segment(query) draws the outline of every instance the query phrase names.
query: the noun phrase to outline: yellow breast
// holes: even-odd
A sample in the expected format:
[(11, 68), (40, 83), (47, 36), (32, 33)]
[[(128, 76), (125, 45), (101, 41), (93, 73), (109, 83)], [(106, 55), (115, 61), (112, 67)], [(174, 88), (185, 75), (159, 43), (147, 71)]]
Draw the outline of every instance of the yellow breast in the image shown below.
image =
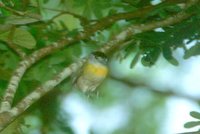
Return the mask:
[(89, 74), (94, 75), (100, 77), (105, 77), (107, 75), (108, 71), (107, 67), (105, 66), (100, 65), (96, 64), (98, 65), (94, 64), (88, 64), (90, 63), (86, 64), (83, 70), (84, 70), (83, 73), (85, 74)]

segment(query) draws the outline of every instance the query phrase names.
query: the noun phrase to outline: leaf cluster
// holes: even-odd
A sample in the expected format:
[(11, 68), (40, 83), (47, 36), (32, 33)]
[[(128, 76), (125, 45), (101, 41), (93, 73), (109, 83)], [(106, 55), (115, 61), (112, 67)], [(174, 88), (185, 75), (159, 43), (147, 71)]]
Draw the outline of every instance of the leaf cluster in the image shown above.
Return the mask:
[[(190, 114), (190, 116), (196, 119), (196, 121), (190, 121), (184, 124), (184, 127), (187, 128), (191, 128), (195, 127), (200, 126), (200, 113), (195, 111), (191, 111)], [(199, 131), (195, 132), (191, 132), (191, 133), (195, 133), (195, 134), (200, 132), (200, 128)]]
[[(187, 20), (179, 24), (172, 26), (155, 29), (154, 31), (147, 32), (139, 34), (133, 37), (134, 41), (124, 48), (122, 52), (124, 56), (120, 57), (125, 60), (128, 55), (134, 55), (131, 63), (130, 67), (133, 67), (138, 60), (141, 60), (141, 63), (145, 66), (149, 67), (155, 64), (161, 54), (169, 63), (176, 66), (179, 64), (178, 61), (173, 54), (175, 50), (179, 48), (183, 50), (184, 52), (183, 58), (186, 59), (190, 58), (190, 57), (199, 55), (199, 48), (200, 23), (200, 19), (195, 17), (194, 17), (189, 20)], [(191, 48), (187, 46), (191, 44), (190, 43), (195, 41), (194, 45)], [(139, 45), (136, 45), (138, 41), (140, 42)]]

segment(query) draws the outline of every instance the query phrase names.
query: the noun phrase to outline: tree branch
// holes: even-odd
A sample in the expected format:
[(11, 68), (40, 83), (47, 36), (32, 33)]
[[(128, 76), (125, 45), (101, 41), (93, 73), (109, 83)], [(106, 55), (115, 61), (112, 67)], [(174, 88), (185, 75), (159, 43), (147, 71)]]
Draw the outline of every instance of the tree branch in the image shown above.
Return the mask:
[(27, 69), (37, 61), (51, 52), (54, 52), (52, 51), (57, 50), (58, 44), (58, 43), (62, 44), (66, 43), (68, 42), (61, 40), (63, 41), (61, 41), (57, 43), (53, 43), (50, 47), (43, 48), (37, 51), (36, 51), (29, 56), (25, 58), (21, 61), (16, 69), (13, 74), (10, 80), (7, 88), (2, 100), (1, 104), (0, 111), (8, 111), (11, 107), (12, 103), (16, 90), (18, 87), (20, 81), (23, 75)]

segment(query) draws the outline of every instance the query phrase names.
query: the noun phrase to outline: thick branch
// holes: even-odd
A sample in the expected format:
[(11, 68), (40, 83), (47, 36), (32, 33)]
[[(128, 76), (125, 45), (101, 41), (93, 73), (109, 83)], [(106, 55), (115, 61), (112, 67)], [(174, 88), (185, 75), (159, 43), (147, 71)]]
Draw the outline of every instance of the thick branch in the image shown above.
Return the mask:
[(107, 53), (111, 50), (112, 46), (113, 48), (115, 44), (121, 43), (128, 38), (131, 37), (136, 34), (143, 32), (152, 30), (159, 27), (163, 27), (177, 23), (189, 17), (191, 15), (184, 12), (181, 12), (177, 14), (164, 20), (156, 22), (154, 22), (146, 24), (132, 25), (119, 34), (110, 42), (106, 43), (105, 47), (103, 47), (103, 48), (99, 50), (106, 53)]
[(52, 79), (46, 82), (37, 88), (31, 93), (28, 95), (14, 107), (11, 111), (15, 111), (17, 113), (21, 113), (26, 110), (29, 106), (39, 99), (45, 94), (49, 92), (51, 90), (61, 82), (68, 77), (73, 73), (80, 69), (80, 68), (86, 60), (87, 59), (83, 59), (79, 61), (74, 63), (67, 67)]
[(74, 72), (80, 68), (78, 67), (81, 67), (85, 61), (85, 59), (84, 59), (80, 61), (72, 64), (68, 67), (66, 68), (58, 74), (52, 79), (46, 82), (37, 88), (31, 93), (28, 95), (13, 108), (11, 110), (3, 112), (0, 115), (0, 131), (2, 131), (5, 127), (6, 126), (15, 119), (16, 119), (17, 116), (23, 112), (31, 105), (38, 100), (45, 94), (51, 90), (57, 85), (61, 82), (67, 77), (68, 77)]
[(62, 44), (60, 45), (65, 45), (63, 44), (68, 42), (66, 41), (60, 41), (60, 42), (52, 44), (50, 47), (47, 47), (34, 52), (34, 53), (27, 57), (22, 61), (19, 64), (11, 78), (2, 101), (1, 106), (1, 111), (8, 111), (11, 107), (12, 102), (17, 88), (20, 81), (23, 75), (27, 69), (28, 68), (37, 61), (43, 57), (51, 52), (52, 52), (58, 48), (58, 43)]

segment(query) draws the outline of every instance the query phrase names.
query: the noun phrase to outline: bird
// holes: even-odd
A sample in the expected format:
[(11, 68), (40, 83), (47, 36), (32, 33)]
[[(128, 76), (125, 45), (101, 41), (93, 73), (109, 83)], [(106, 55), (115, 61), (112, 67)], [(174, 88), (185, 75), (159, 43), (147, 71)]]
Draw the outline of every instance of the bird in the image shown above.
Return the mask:
[(107, 76), (108, 72), (107, 61), (108, 59), (106, 55), (102, 52), (94, 52), (92, 53), (91, 53), (87, 60), (80, 70), (78, 77), (75, 78), (74, 82), (75, 88), (79, 89), (80, 90), (85, 93), (92, 92), (96, 90), (97, 88), (103, 81)]

